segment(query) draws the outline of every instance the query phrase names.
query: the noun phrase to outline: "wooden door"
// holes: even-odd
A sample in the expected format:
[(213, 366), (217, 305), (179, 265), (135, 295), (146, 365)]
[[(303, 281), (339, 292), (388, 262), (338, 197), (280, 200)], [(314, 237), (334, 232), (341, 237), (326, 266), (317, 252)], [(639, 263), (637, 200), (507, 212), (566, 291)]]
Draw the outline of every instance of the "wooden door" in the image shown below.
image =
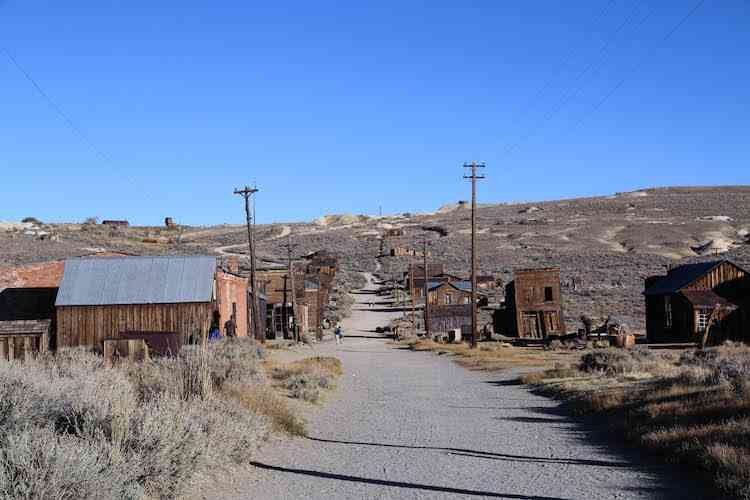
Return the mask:
[(523, 318), (525, 337), (534, 338), (541, 338), (542, 334), (541, 333), (539, 318), (538, 314), (536, 312), (532, 313), (524, 313)]
[(559, 320), (559, 316), (557, 311), (548, 311), (543, 313), (544, 336), (546, 337), (550, 334), (557, 333), (559, 330), (560, 321)]

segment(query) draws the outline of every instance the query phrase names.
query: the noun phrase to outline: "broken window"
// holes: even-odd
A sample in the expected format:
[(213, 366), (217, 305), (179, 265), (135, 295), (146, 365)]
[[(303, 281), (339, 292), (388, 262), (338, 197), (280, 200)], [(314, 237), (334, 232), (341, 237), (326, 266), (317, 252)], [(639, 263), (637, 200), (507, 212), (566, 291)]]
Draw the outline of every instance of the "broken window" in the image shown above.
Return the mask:
[(553, 288), (551, 287), (545, 287), (544, 290), (544, 298), (545, 302), (551, 302), (554, 300), (553, 293)]
[(711, 311), (707, 309), (702, 309), (697, 312), (697, 328), (698, 332), (705, 332), (709, 322)]
[(665, 296), (664, 298), (665, 326), (666, 329), (671, 329), (672, 327), (673, 320), (672, 316), (672, 312), (671, 297)]

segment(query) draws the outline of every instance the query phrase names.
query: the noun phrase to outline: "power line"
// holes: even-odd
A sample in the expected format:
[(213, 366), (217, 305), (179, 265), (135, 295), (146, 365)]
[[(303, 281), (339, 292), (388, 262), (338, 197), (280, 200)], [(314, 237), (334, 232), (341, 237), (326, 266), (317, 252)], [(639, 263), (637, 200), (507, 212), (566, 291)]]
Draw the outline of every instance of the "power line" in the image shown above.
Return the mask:
[[(551, 86), (556, 76), (559, 75), (564, 67), (568, 66), (574, 55), (580, 51), (575, 49), (570, 51), (564, 59), (560, 61), (556, 68), (553, 72), (537, 90), (531, 98), (522, 105), (521, 109), (511, 121), (517, 123), (520, 117), (527, 115), (530, 110), (534, 108), (536, 104)], [(601, 11), (594, 19), (592, 24), (596, 26), (610, 11), (616, 0), (610, 0)]]
[[(630, 76), (644, 65), (647, 59), (644, 57), (638, 61), (626, 71), (623, 77), (605, 94), (603, 98), (594, 104), (569, 130), (576, 128), (582, 124), (585, 120), (591, 116), (613, 96), (624, 84)], [(693, 6), (664, 36), (659, 43), (662, 44), (669, 40), (695, 13), (701, 7), (705, 0), (698, 0)], [(649, 50), (648, 54), (653, 53), (653, 50)]]
[(0, 47), (0, 51), (2, 51), (15, 67), (34, 88), (37, 92), (47, 103), (62, 119), (65, 124), (77, 135), (99, 156), (106, 161), (110, 159), (93, 142), (88, 136), (62, 108), (41, 86), (26, 69), (22, 66), (14, 55), (6, 47)]
[[(518, 149), (522, 143), (529, 139), (570, 102), (575, 95), (582, 89), (585, 83), (584, 77), (590, 72), (592, 76), (596, 74), (607, 61), (609, 55), (608, 51), (613, 43), (614, 39), (610, 39), (599, 49), (600, 53), (599, 58), (585, 67), (577, 76), (574, 83), (575, 86), (549, 111), (538, 121), (535, 124), (528, 128), (526, 132), (513, 143), (509, 143), (506, 147), (504, 153), (509, 154)], [(615, 35), (619, 34), (625, 28), (636, 18), (641, 9), (636, 8), (615, 30)], [(637, 28), (643, 25), (650, 17), (653, 12), (652, 8), (640, 21), (636, 27)]]

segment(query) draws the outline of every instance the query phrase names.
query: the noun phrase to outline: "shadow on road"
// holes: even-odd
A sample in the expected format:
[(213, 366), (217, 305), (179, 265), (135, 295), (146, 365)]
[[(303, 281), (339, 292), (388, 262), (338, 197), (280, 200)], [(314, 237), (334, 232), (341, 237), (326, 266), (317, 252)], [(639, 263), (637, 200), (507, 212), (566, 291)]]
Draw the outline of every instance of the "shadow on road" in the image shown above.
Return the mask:
[(558, 497), (531, 496), (512, 494), (505, 494), (493, 492), (473, 490), (425, 484), (421, 484), (344, 475), (304, 469), (281, 467), (269, 465), (258, 462), (251, 462), (251, 465), (263, 469), (334, 480), (368, 484), (382, 486), (413, 489), (443, 493), (462, 495), (476, 496), (514, 500), (564, 500)]
[(626, 462), (619, 462), (599, 460), (547, 457), (539, 457), (480, 451), (468, 449), (425, 446), (404, 445), (394, 444), (360, 442), (350, 441), (330, 440), (322, 438), (307, 437), (307, 439), (318, 442), (327, 443), (361, 446), (374, 446), (392, 448), (443, 451), (453, 455), (469, 456), (479, 458), (512, 461), (523, 463), (557, 464), (602, 467), (632, 468), (634, 465)]

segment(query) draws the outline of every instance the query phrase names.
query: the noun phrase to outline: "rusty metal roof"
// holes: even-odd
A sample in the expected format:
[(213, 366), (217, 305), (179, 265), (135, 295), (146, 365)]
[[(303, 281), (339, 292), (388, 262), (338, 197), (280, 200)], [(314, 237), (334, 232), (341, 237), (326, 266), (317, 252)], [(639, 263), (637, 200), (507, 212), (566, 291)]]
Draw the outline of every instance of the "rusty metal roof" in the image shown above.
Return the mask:
[(60, 306), (114, 305), (141, 304), (192, 303), (210, 302), (213, 298), (214, 278), (216, 270), (216, 258), (211, 256), (146, 256), (142, 257), (107, 257), (70, 259), (66, 261), (64, 273), (55, 305)]
[(733, 306), (731, 303), (711, 290), (682, 290), (680, 293), (694, 306), (712, 308), (717, 305), (726, 306)]
[(5, 335), (33, 335), (50, 333), (51, 320), (46, 319), (44, 320), (26, 320), (0, 321), (0, 336)]

